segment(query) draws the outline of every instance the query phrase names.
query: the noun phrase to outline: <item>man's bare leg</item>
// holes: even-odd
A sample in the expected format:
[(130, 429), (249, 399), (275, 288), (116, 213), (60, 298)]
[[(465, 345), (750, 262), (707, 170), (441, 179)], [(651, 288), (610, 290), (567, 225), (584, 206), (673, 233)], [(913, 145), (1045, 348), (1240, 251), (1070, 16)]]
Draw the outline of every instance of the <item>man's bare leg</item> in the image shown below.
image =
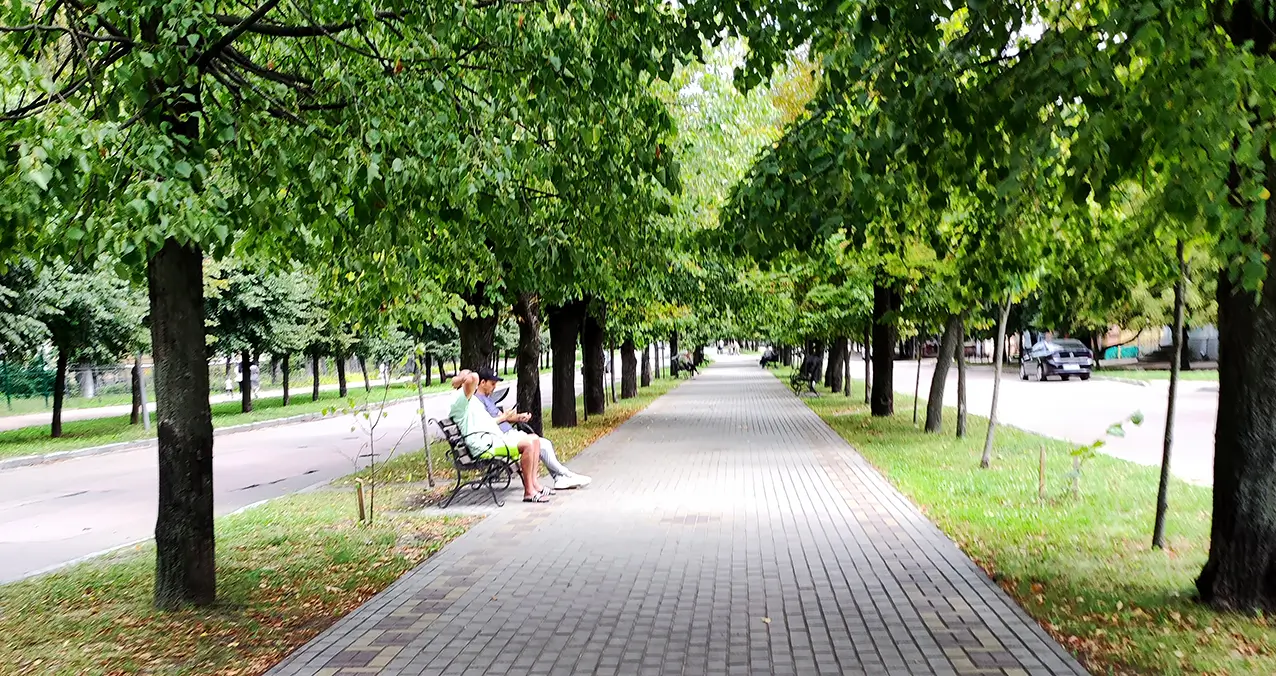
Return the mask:
[(528, 498), (537, 494), (539, 490), (536, 486), (536, 482), (535, 477), (538, 470), (534, 462), (536, 458), (534, 454), (528, 452), (523, 449), (523, 444), (519, 444), (520, 456), (520, 466), (524, 491), (524, 497)]
[(518, 447), (522, 455), (522, 459), (530, 464), (530, 468), (524, 467), (524, 476), (525, 480), (530, 477), (531, 485), (531, 489), (536, 493), (540, 493), (543, 489), (539, 482), (539, 470), (540, 466), (539, 449), (539, 438), (525, 438), (519, 443)]

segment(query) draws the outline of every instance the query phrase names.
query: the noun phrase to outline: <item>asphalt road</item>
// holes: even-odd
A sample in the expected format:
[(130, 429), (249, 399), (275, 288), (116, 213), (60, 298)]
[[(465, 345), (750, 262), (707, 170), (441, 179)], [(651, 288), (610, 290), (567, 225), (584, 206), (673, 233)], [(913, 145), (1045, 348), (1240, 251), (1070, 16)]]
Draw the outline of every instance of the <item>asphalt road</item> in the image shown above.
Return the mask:
[[(1045, 382), (1021, 381), (1016, 367), (1004, 371), (998, 419), (1008, 425), (1083, 445), (1105, 438), (1106, 444), (1100, 451), (1112, 456), (1152, 466), (1160, 466), (1168, 396), (1168, 381), (1153, 381), (1144, 386), (1095, 378), (1084, 382), (1074, 378), (1066, 382), (1052, 379)], [(1172, 474), (1196, 484), (1212, 485), (1213, 444), (1218, 400), (1218, 382), (1184, 381), (1180, 383), (1171, 466)], [(968, 406), (971, 413), (987, 416), (990, 410), (993, 381), (992, 367), (980, 366), (968, 370)], [(896, 391), (912, 395), (917, 370), (916, 361), (896, 361), (894, 383)], [(1125, 425), (1126, 437), (1118, 438), (1105, 435), (1108, 427), (1138, 411), (1146, 416), (1142, 426)], [(933, 360), (926, 360), (921, 367), (921, 397), (926, 398), (933, 372)], [(956, 406), (956, 368), (949, 373), (944, 398), (946, 405)], [(862, 361), (853, 370), (854, 377), (863, 378)], [(897, 415), (912, 416), (911, 408), (897, 411)], [(946, 430), (956, 423), (946, 418)], [(919, 412), (919, 424), (924, 418), (924, 410)]]
[[(157, 460), (154, 449), (140, 449), (0, 471), (0, 583), (15, 580), (106, 550), (151, 538), (157, 513)], [(284, 495), (345, 475), (365, 465), (369, 436), (362, 421), (350, 414), (328, 419), (217, 437), (214, 454), (215, 509), (219, 516), (260, 501)], [(404, 452), (419, 449), (423, 442), (416, 402), (390, 406), (375, 432), (379, 460), (398, 443)], [(445, 415), (451, 393), (428, 396), (425, 403), (426, 418)], [(542, 400), (548, 406), (552, 393), (549, 375), (542, 376)], [(503, 403), (513, 405), (514, 392)]]

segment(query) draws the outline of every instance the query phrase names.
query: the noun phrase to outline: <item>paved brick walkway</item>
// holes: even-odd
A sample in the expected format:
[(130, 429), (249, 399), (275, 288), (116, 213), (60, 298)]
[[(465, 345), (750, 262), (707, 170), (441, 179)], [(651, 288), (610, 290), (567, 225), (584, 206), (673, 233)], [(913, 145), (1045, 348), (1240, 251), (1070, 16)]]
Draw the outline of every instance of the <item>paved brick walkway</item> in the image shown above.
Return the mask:
[(513, 501), (269, 672), (274, 676), (372, 674), (668, 675), (943, 674), (1053, 675), (1086, 673), (920, 513), (783, 386), (749, 360), (725, 360), (658, 401), (571, 464), (596, 479), (590, 489), (558, 495), (548, 506)]

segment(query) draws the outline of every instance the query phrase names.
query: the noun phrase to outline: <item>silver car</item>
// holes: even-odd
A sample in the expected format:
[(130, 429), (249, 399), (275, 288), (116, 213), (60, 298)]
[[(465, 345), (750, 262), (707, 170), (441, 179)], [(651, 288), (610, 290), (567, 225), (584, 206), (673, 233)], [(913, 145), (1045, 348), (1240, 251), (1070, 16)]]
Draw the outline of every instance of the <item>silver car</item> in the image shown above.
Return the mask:
[(1026, 382), (1031, 376), (1042, 383), (1052, 376), (1057, 376), (1062, 380), (1066, 381), (1075, 376), (1082, 380), (1089, 380), (1094, 365), (1093, 352), (1083, 343), (1074, 339), (1049, 339), (1036, 343), (1022, 358), (1020, 369), (1020, 378)]

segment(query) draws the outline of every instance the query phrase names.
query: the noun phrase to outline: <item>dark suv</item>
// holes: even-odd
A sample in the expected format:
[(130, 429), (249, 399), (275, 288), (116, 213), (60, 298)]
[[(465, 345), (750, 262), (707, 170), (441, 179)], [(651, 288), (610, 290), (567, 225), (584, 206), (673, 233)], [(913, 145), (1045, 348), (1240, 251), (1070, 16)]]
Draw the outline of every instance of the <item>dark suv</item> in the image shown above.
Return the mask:
[(1042, 341), (1033, 346), (1030, 351), (1023, 356), (1020, 367), (1020, 379), (1026, 381), (1033, 375), (1039, 381), (1044, 381), (1053, 376), (1058, 376), (1063, 380), (1069, 380), (1073, 375), (1083, 380), (1089, 380), (1094, 363), (1093, 354), (1081, 341), (1073, 339), (1052, 339)]

